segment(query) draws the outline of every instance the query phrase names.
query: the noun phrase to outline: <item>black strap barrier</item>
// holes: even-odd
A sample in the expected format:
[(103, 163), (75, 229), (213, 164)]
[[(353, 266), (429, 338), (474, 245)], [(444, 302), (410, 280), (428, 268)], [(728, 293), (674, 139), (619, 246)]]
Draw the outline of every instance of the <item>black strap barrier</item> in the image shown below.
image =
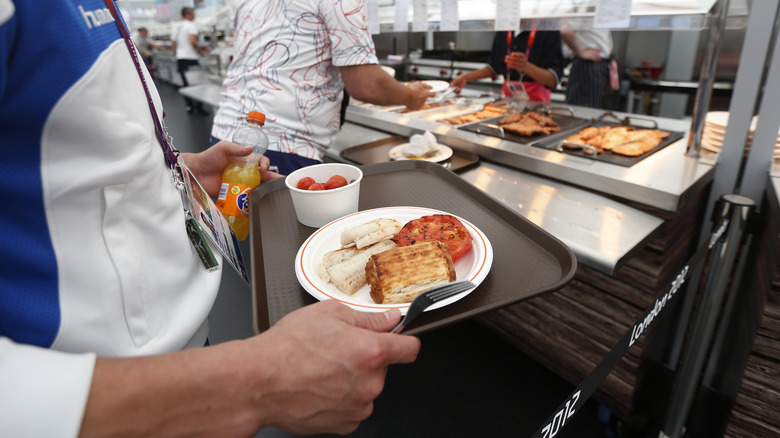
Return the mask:
[(650, 324), (660, 313), (681, 287), (690, 273), (694, 270), (713, 246), (725, 234), (729, 221), (724, 220), (705, 245), (702, 245), (690, 259), (672, 282), (668, 291), (655, 301), (652, 307), (645, 312), (643, 317), (639, 318), (632, 328), (612, 349), (596, 367), (555, 411), (548, 417), (546, 422), (533, 434), (531, 438), (551, 438), (556, 436), (570, 421), (575, 414), (584, 404), (631, 347), (647, 329)]

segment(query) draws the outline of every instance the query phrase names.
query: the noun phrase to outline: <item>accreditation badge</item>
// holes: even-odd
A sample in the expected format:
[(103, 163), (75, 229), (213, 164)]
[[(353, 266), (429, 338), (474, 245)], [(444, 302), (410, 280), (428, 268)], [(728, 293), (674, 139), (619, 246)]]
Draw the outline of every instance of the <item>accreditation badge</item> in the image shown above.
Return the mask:
[(216, 205), (181, 159), (179, 157), (178, 166), (182, 189), (182, 198), (187, 219), (187, 232), (199, 257), (207, 269), (211, 269), (208, 255), (204, 248), (209, 246), (206, 242), (198, 241), (198, 236), (205, 236), (218, 250), (244, 281), (250, 285), (250, 281), (243, 260), (238, 241), (233, 230), (226, 221)]

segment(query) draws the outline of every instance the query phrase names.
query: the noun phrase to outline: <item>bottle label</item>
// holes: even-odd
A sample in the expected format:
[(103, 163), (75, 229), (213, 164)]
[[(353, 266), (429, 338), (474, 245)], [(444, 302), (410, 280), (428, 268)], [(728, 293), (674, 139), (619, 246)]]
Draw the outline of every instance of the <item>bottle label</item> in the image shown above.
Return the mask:
[(249, 217), (249, 196), (253, 188), (248, 186), (232, 183), (226, 183), (222, 183), (217, 203), (217, 206), (223, 214), (235, 216)]

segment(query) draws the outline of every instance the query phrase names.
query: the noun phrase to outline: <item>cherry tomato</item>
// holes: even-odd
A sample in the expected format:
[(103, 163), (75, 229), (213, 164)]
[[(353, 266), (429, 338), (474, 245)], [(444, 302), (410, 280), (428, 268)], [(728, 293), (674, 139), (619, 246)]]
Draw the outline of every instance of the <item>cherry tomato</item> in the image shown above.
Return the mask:
[(338, 188), (347, 185), (347, 179), (340, 175), (334, 175), (324, 184), (325, 190)]
[(305, 190), (309, 189), (309, 188), (315, 181), (313, 178), (309, 177), (305, 177), (298, 181), (297, 187), (298, 189)]
[(307, 190), (312, 191), (321, 190), (325, 190), (325, 186), (324, 188), (323, 184), (317, 183), (315, 182), (309, 186)]
[(425, 241), (437, 240), (443, 243), (449, 252), (453, 262), (462, 257), (472, 246), (472, 238), (466, 228), (458, 219), (453, 216), (444, 214), (436, 214), (423, 217), (409, 221), (401, 230), (398, 235), (398, 246), (406, 246)]

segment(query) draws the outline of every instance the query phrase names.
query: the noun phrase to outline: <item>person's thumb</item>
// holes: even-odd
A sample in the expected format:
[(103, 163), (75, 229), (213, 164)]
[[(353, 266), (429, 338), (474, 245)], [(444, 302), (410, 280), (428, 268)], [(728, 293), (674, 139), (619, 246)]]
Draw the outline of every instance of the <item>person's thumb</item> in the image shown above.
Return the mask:
[(234, 157), (242, 157), (251, 154), (253, 150), (253, 146), (249, 145), (242, 145), (234, 143), (230, 143), (230, 146), (226, 150), (226, 155)]
[(416, 337), (412, 336), (398, 335), (389, 333), (390, 330), (395, 327), (400, 320), (401, 314), (398, 309), (392, 309), (382, 313), (363, 313), (363, 317), (355, 321), (356, 326), (369, 330), (381, 333), (380, 336), (388, 350), (387, 359), (387, 363), (410, 363), (415, 360), (419, 352), (421, 345), (420, 340)]
[(377, 332), (387, 332), (397, 325), (402, 315), (398, 309), (391, 309), (385, 312), (359, 312), (353, 321), (355, 326)]

